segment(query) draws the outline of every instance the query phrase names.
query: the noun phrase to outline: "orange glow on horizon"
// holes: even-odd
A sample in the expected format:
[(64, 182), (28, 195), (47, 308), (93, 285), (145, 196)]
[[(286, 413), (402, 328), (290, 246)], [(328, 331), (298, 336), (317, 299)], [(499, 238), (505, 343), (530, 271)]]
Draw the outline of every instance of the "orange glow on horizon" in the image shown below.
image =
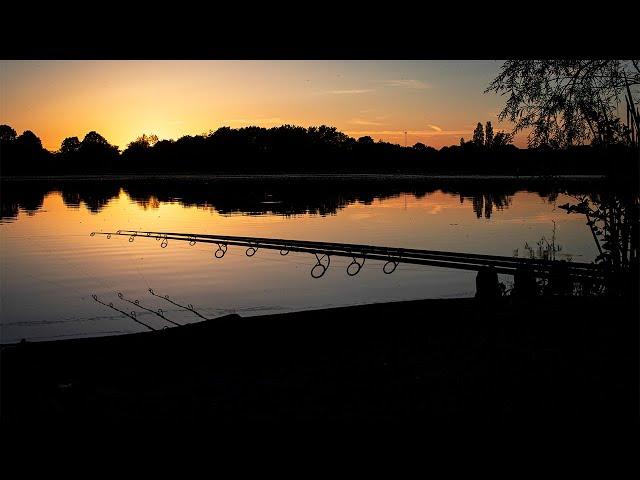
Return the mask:
[[(498, 69), (499, 62), (415, 62), (190, 61), (2, 61), (0, 65), (0, 122), (12, 126), (19, 134), (29, 129), (41, 138), (44, 147), (53, 151), (58, 150), (63, 139), (72, 136), (82, 137), (93, 129), (122, 150), (143, 133), (156, 135), (161, 139), (176, 139), (185, 135), (198, 135), (225, 126), (236, 128), (251, 125), (269, 127), (290, 124), (306, 127), (329, 125), (355, 138), (366, 135), (378, 140), (404, 145), (407, 131), (407, 146), (420, 142), (438, 149), (446, 145), (458, 145), (461, 137), (469, 141), (477, 122), (492, 121), (495, 132), (511, 129), (496, 120), (502, 99), (482, 94), (487, 82)], [(514, 143), (521, 148), (527, 145), (524, 138), (518, 137)]]

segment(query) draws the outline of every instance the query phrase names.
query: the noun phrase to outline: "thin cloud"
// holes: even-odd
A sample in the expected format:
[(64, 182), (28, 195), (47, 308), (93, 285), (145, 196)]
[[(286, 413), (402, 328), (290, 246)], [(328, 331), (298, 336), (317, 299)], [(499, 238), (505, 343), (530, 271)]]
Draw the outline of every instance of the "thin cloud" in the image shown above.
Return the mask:
[(322, 93), (324, 93), (338, 95), (362, 94), (365, 93), (374, 92), (374, 89), (346, 89), (344, 90), (330, 90)]
[(443, 130), (439, 126), (431, 124), (427, 124), (427, 126), (437, 132), (442, 132)]
[(384, 82), (387, 86), (403, 88), (416, 89), (427, 89), (432, 87), (428, 84), (419, 80), (413, 79), (396, 79), (394, 80), (389, 80)]
[(357, 118), (356, 118), (349, 120), (349, 123), (357, 125), (370, 126), (375, 126), (384, 125), (380, 122), (374, 121)]
[[(439, 131), (429, 130), (408, 130), (405, 132), (409, 135), (436, 136), (459, 135), (466, 135), (472, 133), (472, 130), (443, 130)], [(350, 131), (344, 132), (350, 135), (375, 135), (400, 136), (404, 135), (405, 131), (397, 130), (369, 130), (367, 131)]]

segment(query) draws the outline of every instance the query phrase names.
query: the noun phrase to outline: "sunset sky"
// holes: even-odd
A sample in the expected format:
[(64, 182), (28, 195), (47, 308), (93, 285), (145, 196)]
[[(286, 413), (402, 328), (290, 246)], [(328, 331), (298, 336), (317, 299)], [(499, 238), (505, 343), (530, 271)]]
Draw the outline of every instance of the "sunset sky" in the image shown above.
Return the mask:
[[(28, 129), (40, 137), (46, 149), (57, 150), (65, 137), (76, 136), (82, 139), (87, 132), (94, 130), (122, 149), (140, 134), (155, 134), (162, 139), (175, 139), (188, 134), (200, 134), (225, 126), (237, 127), (255, 125), (267, 127), (289, 124), (304, 126), (331, 125), (355, 138), (365, 135), (404, 145), (404, 131), (409, 145), (419, 142), (438, 148), (444, 145), (458, 144), (460, 137), (470, 138), (477, 121), (492, 121), (495, 131), (509, 130), (510, 125), (497, 123), (497, 115), (505, 100), (492, 93), (483, 94), (484, 89), (499, 70), (502, 61), (1, 61), (0, 66), (0, 123), (12, 126), (19, 134)], [(526, 146), (526, 139), (520, 136), (513, 142), (520, 147)]]

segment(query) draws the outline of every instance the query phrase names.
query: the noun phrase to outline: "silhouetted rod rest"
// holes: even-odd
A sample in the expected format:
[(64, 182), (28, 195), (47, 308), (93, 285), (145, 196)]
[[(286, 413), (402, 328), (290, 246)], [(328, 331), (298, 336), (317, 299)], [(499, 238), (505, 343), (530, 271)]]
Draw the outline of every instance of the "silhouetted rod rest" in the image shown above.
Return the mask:
[[(297, 252), (314, 254), (326, 272), (328, 265), (322, 265), (317, 254), (358, 259), (378, 260), (386, 262), (383, 271), (388, 274), (393, 272), (399, 263), (423, 265), (475, 271), (480, 271), (490, 267), (495, 273), (513, 275), (517, 272), (527, 271), (537, 277), (550, 277), (556, 269), (559, 262), (555, 261), (453, 252), (400, 248), (368, 245), (310, 241), (257, 237), (227, 236), (223, 235), (127, 230), (119, 230), (115, 232), (93, 232), (91, 234), (128, 236), (131, 242), (135, 237), (162, 239), (163, 247), (167, 246), (169, 240), (186, 241), (192, 246), (199, 242), (217, 245), (216, 258), (222, 258), (228, 246), (247, 247), (246, 256), (254, 256), (259, 249), (277, 250), (281, 252)], [(562, 262), (569, 277), (603, 277), (606, 273), (599, 265), (574, 262)]]

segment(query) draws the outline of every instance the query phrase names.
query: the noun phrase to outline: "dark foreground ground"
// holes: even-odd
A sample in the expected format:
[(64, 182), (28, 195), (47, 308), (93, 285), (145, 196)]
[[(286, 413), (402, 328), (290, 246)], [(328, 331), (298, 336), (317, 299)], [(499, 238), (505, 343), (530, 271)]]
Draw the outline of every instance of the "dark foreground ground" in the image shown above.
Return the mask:
[(618, 424), (638, 424), (638, 321), (634, 307), (617, 300), (558, 298), (519, 304), (484, 305), (473, 299), (435, 300), (382, 304), (247, 318), (231, 316), (162, 331), (103, 338), (48, 342), (4, 347), (2, 351), (2, 420), (3, 424), (137, 421), (144, 420), (172, 423), (233, 422), (248, 420), (321, 420), (533, 422), (537, 424), (567, 422)]

